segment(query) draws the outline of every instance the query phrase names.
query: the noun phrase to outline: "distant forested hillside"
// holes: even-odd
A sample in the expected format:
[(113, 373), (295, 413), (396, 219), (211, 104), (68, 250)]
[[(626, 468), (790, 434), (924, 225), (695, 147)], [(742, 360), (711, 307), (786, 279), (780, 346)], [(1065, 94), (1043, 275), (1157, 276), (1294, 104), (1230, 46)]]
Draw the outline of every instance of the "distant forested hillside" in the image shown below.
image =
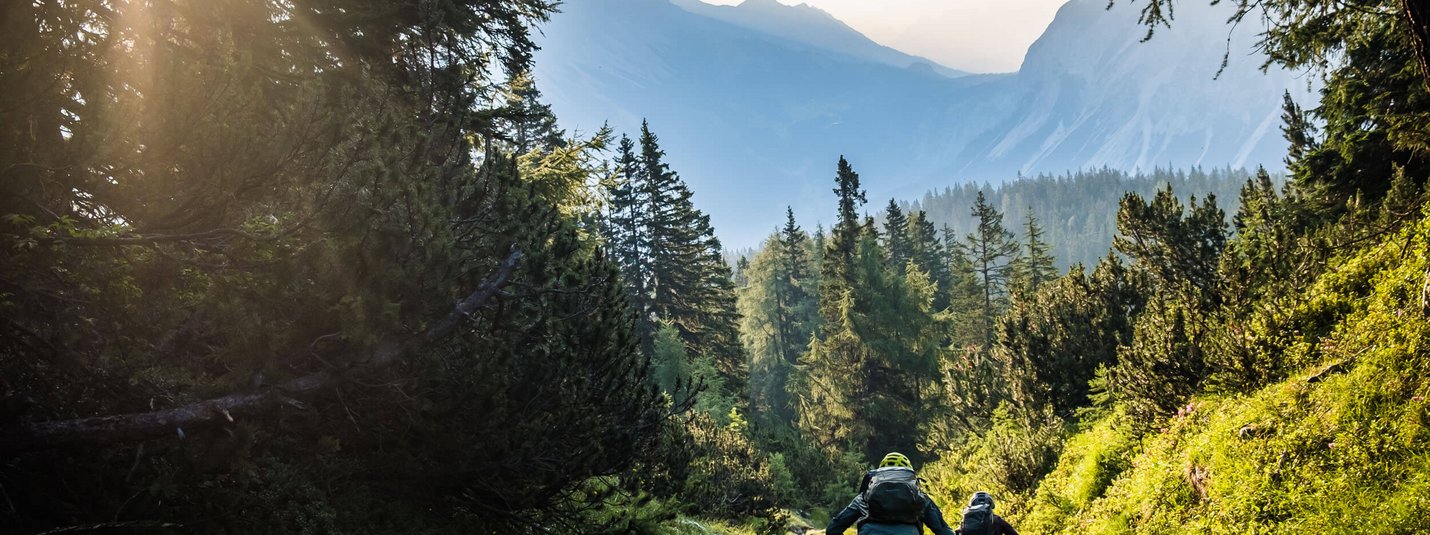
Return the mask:
[(1046, 234), (1044, 238), (1059, 268), (1065, 269), (1073, 264), (1095, 265), (1100, 257), (1105, 256), (1116, 230), (1116, 216), (1119, 200), (1128, 192), (1148, 197), (1160, 187), (1170, 186), (1184, 201), (1195, 195), (1199, 200), (1213, 194), (1219, 206), (1225, 209), (1235, 203), (1240, 189), (1254, 175), (1245, 170), (1225, 168), (1212, 169), (1170, 170), (1159, 169), (1147, 174), (1135, 174), (1105, 168), (1054, 176), (1046, 175), (1020, 179), (997, 185), (964, 184), (926, 193), (921, 199), (903, 205), (906, 209), (923, 211), (938, 228), (947, 226), (955, 236), (964, 236), (978, 223), (970, 210), (981, 191), (989, 202), (1008, 218), (1007, 225), (1015, 229), (1026, 226), (1026, 217), (1031, 212)]

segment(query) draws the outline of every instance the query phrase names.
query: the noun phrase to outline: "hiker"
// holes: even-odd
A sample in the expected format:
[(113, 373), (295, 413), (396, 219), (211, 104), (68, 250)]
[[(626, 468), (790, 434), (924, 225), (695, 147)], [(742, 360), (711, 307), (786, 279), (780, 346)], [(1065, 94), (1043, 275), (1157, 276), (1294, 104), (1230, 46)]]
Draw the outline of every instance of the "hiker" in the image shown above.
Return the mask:
[(991, 495), (987, 492), (979, 491), (973, 495), (968, 506), (964, 511), (960, 527), (957, 532), (960, 535), (1019, 535), (1007, 521), (993, 513), (994, 501)]
[(857, 525), (857, 535), (922, 535), (922, 526), (926, 526), (936, 535), (954, 535), (954, 531), (945, 521), (939, 509), (919, 487), (919, 481), (910, 460), (902, 453), (890, 452), (881, 461), (879, 467), (865, 474), (858, 493), (850, 504), (832, 518), (826, 530), (826, 535), (842, 535), (849, 527)]

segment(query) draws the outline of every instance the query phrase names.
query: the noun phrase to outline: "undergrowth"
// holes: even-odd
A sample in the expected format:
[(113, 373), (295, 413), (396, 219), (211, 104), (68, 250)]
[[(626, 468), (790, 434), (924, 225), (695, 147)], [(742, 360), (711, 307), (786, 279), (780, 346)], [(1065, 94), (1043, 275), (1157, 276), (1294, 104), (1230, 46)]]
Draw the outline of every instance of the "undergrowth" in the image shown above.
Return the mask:
[[(1086, 422), (1062, 444), (1055, 466), (1032, 490), (998, 489), (1012, 494), (998, 510), (1024, 533), (1251, 533), (1286, 534), (1343, 532), (1398, 534), (1430, 532), (1430, 366), (1430, 216), (1423, 221), (1332, 266), (1279, 320), (1260, 325), (1303, 326), (1307, 332), (1286, 333), (1282, 356), (1299, 367), (1287, 379), (1248, 393), (1204, 393), (1144, 437), (1134, 437), (1117, 410)], [(953, 472), (939, 475), (944, 482), (979, 477), (975, 466), (948, 463)], [(1249, 333), (1266, 339), (1277, 333)]]

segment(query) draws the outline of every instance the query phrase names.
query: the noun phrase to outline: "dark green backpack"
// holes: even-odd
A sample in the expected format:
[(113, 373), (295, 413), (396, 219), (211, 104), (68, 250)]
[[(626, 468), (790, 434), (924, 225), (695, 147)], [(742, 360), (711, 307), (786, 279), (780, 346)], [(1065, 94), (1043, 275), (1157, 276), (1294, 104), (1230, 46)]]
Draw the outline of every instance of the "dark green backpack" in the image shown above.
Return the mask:
[(862, 496), (869, 510), (865, 522), (918, 525), (921, 521), (924, 509), (924, 499), (920, 491), (917, 476), (912, 469), (900, 467), (887, 467), (877, 469), (871, 473), (868, 485)]

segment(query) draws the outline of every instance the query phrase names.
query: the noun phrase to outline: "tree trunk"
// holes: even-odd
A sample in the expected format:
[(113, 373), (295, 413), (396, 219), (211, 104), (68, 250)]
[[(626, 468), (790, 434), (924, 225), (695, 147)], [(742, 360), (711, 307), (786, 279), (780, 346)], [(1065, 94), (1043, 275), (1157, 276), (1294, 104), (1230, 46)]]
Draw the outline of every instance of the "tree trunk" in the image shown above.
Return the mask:
[(1414, 50), (1422, 75), (1422, 80), (1427, 90), (1430, 91), (1430, 50), (1427, 50), (1427, 42), (1430, 42), (1430, 1), (1422, 0), (1400, 0), (1403, 15), (1410, 33)]

